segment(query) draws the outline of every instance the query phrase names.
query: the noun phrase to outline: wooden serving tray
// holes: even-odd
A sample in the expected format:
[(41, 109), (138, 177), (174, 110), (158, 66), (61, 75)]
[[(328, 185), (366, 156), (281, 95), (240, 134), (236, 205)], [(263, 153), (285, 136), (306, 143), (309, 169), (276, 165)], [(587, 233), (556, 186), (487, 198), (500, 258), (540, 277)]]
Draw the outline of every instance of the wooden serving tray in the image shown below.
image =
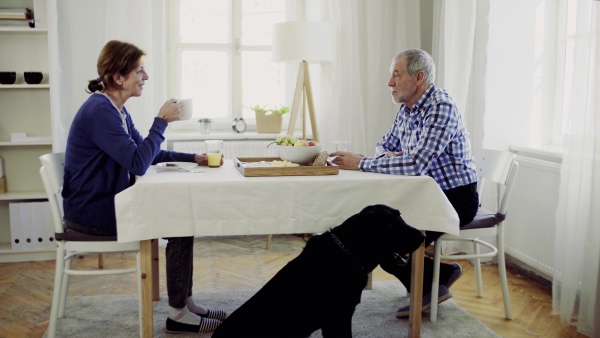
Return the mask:
[(234, 165), (244, 176), (249, 177), (288, 176), (306, 176), (329, 175), (337, 175), (339, 172), (339, 168), (337, 165), (328, 163), (326, 166), (315, 166), (301, 165), (297, 167), (254, 167), (248, 166), (249, 163), (265, 161), (263, 162), (271, 162), (275, 160), (282, 160), (277, 157), (239, 157), (241, 158), (234, 157)]

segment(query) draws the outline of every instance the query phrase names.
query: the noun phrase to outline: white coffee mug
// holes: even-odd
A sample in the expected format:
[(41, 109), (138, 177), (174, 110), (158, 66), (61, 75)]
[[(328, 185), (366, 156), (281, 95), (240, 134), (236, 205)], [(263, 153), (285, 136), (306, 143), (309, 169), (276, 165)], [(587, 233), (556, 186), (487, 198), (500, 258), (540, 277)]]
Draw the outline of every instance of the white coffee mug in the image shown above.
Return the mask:
[(180, 107), (181, 113), (180, 121), (187, 120), (188, 120), (192, 117), (193, 113), (193, 100), (191, 99), (181, 99), (177, 101), (177, 103)]

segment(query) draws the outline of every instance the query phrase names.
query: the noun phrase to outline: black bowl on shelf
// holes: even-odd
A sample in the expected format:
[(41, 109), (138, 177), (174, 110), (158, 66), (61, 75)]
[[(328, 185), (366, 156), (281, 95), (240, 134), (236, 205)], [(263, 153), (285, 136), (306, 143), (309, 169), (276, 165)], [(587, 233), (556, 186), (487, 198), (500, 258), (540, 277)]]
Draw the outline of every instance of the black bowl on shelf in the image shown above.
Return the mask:
[(24, 72), (24, 78), (26, 83), (31, 84), (40, 84), (43, 78), (43, 73), (41, 72)]
[(14, 84), (16, 79), (16, 72), (13, 72), (4, 71), (0, 72), (0, 83), (3, 84)]

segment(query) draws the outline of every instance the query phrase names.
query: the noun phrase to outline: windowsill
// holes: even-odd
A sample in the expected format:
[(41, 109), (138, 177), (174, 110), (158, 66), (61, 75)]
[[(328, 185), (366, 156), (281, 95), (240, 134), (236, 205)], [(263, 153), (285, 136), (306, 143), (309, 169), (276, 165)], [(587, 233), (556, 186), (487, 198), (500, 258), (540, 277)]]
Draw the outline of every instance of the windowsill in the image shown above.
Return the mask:
[(275, 140), (279, 136), (283, 133), (259, 133), (255, 131), (247, 131), (240, 133), (236, 133), (232, 131), (218, 130), (211, 131), (210, 133), (206, 134), (201, 133), (199, 130), (194, 131), (191, 130), (187, 131), (170, 131), (164, 134), (165, 137), (168, 142), (175, 141), (191, 141), (212, 139), (229, 140)]
[(509, 148), (511, 152), (512, 152), (520, 156), (528, 157), (552, 162), (561, 163), (562, 161), (562, 148), (558, 146), (534, 146), (536, 147), (529, 146), (511, 145)]

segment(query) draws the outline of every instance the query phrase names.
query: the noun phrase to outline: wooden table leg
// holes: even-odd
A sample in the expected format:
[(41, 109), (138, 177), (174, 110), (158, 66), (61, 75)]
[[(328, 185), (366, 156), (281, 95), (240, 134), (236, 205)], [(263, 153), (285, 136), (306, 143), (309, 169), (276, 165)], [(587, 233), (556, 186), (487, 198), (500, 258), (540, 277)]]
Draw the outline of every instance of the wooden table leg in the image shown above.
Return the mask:
[(160, 301), (159, 279), (159, 255), (158, 246), (159, 240), (155, 238), (152, 242), (152, 289), (153, 301)]
[(153, 265), (152, 258), (152, 240), (143, 240), (141, 243), (141, 263), (142, 273), (141, 277), (142, 289), (142, 331), (139, 337), (146, 338), (152, 338), (153, 334), (153, 279), (154, 281), (152, 266)]
[(103, 253), (99, 254), (98, 255), (98, 265), (99, 269), (103, 269), (104, 268), (105, 254)]
[(421, 324), (422, 318), (422, 303), (423, 283), (424, 261), (424, 243), (412, 253), (411, 279), (410, 301), (409, 320), (409, 337), (413, 338), (420, 337)]

